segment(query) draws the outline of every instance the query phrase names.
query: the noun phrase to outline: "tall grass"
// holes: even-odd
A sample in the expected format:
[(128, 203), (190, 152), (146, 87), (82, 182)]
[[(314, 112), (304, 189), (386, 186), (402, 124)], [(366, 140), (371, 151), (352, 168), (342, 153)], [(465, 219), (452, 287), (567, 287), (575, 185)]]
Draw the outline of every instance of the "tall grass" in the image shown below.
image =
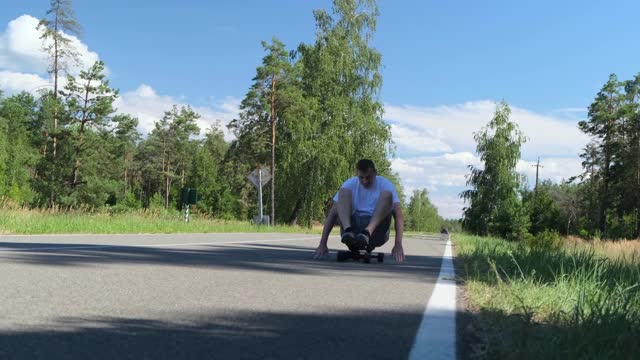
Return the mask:
[(215, 219), (199, 214), (193, 214), (188, 224), (184, 222), (184, 216), (179, 211), (149, 211), (143, 210), (120, 213), (114, 213), (106, 211), (94, 211), (90, 209), (74, 210), (11, 208), (0, 208), (0, 234), (61, 234), (84, 233), (114, 234), (127, 233), (200, 233), (223, 232), (278, 232), (301, 233), (320, 233), (321, 229), (317, 227), (310, 228), (295, 226), (256, 226), (248, 221), (225, 220)]
[(564, 239), (565, 248), (580, 249), (589, 248), (594, 250), (598, 253), (611, 258), (619, 258), (633, 262), (640, 261), (640, 240), (626, 240), (604, 241), (596, 238), (596, 239), (588, 241), (578, 237), (571, 236)]
[(479, 314), (479, 321), (487, 347), (481, 357), (508, 359), (640, 359), (640, 258), (616, 257), (609, 258), (589, 247), (575, 247), (556, 250), (541, 248), (531, 249), (525, 246), (494, 238), (483, 238), (455, 234), (454, 239), (457, 247), (457, 257), (462, 270), (460, 274), (467, 286), (470, 304)]

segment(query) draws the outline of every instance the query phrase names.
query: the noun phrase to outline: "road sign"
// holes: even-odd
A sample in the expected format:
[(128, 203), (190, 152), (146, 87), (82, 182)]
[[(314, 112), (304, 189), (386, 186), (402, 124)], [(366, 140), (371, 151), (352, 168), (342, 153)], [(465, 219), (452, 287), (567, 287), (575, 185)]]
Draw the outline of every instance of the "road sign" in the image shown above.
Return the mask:
[(263, 186), (270, 181), (271, 177), (270, 167), (266, 166), (268, 167), (264, 167), (253, 170), (247, 177), (254, 185), (257, 188), (261, 187), (260, 186), (260, 182), (262, 186)]

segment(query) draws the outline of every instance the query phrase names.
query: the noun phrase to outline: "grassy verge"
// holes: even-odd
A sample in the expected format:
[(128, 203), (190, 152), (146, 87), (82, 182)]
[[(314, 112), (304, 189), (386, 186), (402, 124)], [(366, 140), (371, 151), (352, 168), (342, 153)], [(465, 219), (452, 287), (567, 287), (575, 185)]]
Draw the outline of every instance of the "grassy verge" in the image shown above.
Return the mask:
[(292, 226), (255, 226), (250, 222), (219, 220), (196, 214), (190, 217), (190, 221), (187, 225), (179, 212), (140, 211), (124, 213), (115, 213), (99, 212), (89, 213), (81, 211), (60, 212), (56, 211), (21, 209), (0, 209), (0, 234), (61, 234), (84, 233), (112, 234), (133, 233), (201, 233), (224, 232), (275, 232), (320, 234), (322, 229), (315, 226), (311, 228)]
[(482, 345), (476, 356), (480, 358), (501, 359), (637, 359), (640, 353), (640, 257), (608, 257), (595, 249), (585, 245), (566, 247), (560, 250), (535, 249), (494, 238), (485, 238), (455, 234), (454, 238), (459, 275), (464, 281), (468, 304), (475, 314), (477, 332)]

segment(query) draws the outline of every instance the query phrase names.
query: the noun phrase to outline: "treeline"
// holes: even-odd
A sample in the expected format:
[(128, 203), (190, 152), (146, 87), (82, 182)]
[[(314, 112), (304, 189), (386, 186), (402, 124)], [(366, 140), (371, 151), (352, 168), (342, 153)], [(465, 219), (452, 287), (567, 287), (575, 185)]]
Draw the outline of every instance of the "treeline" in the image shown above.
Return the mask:
[[(145, 208), (180, 209), (180, 190), (184, 187), (197, 188), (200, 200), (196, 211), (227, 219), (249, 219), (257, 213), (257, 192), (245, 176), (257, 166), (268, 165), (272, 170), (272, 181), (264, 188), (266, 208), (278, 223), (307, 224), (323, 218), (330, 200), (343, 181), (354, 174), (354, 165), (359, 158), (371, 158), (376, 164), (380, 174), (390, 178), (398, 188), (401, 198), (405, 200), (398, 176), (391, 171), (389, 157), (393, 149), (390, 128), (382, 119), (382, 105), (379, 100), (382, 78), (380, 73), (381, 55), (368, 44), (375, 30), (378, 11), (374, 0), (335, 0), (332, 15), (323, 10), (315, 10), (316, 41), (290, 49), (275, 38), (263, 44), (266, 54), (240, 107), (239, 116), (227, 125), (236, 137), (230, 142), (225, 141), (220, 123), (203, 130), (197, 126), (198, 114), (188, 106), (169, 109), (145, 138), (137, 129), (138, 119), (115, 111), (114, 103), (119, 94), (106, 79), (103, 62), (98, 62), (76, 76), (69, 75), (63, 66), (78, 57), (62, 32), (77, 33), (79, 28), (68, 0), (51, 0), (51, 8), (39, 26), (50, 58), (53, 89), (47, 88), (34, 95), (25, 92), (7, 97), (0, 96), (0, 195), (26, 206), (39, 207), (101, 209), (106, 206), (112, 211)], [(408, 228), (423, 231), (438, 231), (442, 221), (424, 191), (415, 191), (407, 205)]]
[(506, 103), (498, 105), (494, 118), (487, 126), (475, 135), (477, 150), (485, 166), (481, 169), (472, 167), (468, 182), (471, 188), (460, 195), (470, 203), (464, 210), (463, 226), (473, 233), (498, 235), (513, 239), (521, 239), (548, 233), (571, 234), (587, 238), (640, 238), (640, 74), (631, 80), (619, 81), (615, 75), (611, 75), (589, 107), (587, 119), (579, 122), (579, 128), (592, 138), (581, 155), (583, 168), (583, 173), (557, 184), (545, 180), (534, 189), (527, 188), (526, 181), (515, 172), (515, 166), (520, 156), (520, 146), (525, 140), (524, 136), (509, 118), (510, 111)]

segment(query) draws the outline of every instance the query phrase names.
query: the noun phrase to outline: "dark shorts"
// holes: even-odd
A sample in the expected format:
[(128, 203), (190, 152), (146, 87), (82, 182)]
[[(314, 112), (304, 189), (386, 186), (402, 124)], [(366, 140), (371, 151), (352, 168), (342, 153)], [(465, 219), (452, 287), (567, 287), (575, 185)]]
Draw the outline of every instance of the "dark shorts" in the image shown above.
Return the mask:
[[(369, 244), (375, 247), (379, 247), (385, 244), (389, 239), (391, 219), (391, 215), (390, 215), (384, 219), (374, 231), (371, 235)], [(366, 215), (359, 215), (355, 214), (351, 216), (351, 225), (353, 233), (357, 235), (359, 233), (364, 230), (369, 223), (372, 216)], [(341, 227), (340, 233), (342, 236), (344, 229), (340, 223)]]

